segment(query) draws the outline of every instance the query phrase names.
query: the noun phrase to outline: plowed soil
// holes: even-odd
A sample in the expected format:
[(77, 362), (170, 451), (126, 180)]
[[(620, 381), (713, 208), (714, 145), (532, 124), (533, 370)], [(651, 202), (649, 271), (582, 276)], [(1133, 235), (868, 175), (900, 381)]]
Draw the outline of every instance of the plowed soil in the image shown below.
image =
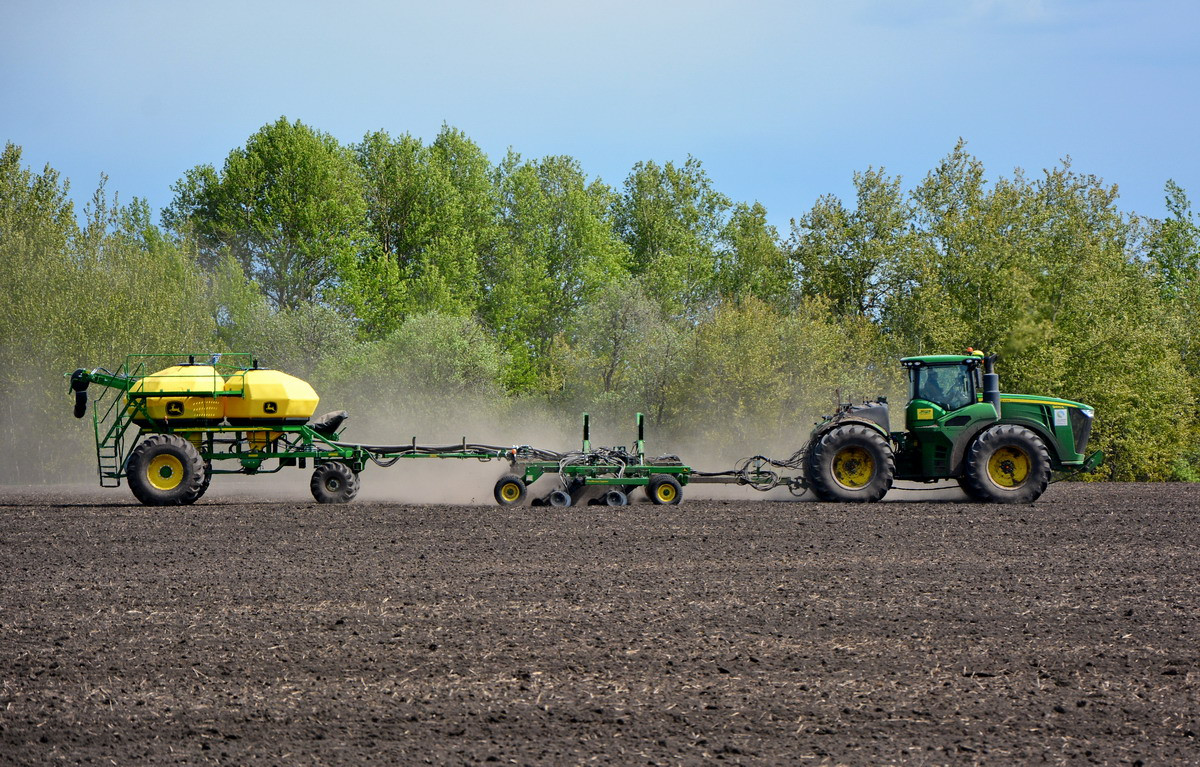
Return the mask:
[(686, 501), (679, 507), (514, 508), (366, 503), (323, 507), (304, 500), (247, 503), (214, 496), (183, 510), (133, 505), (126, 490), (78, 493), (0, 490), (0, 763), (173, 764), (615, 763), (910, 764), (1200, 763), (1200, 539), (1195, 486), (1060, 484), (1029, 507), (907, 501), (858, 506), (765, 501), (748, 490), (745, 501)]

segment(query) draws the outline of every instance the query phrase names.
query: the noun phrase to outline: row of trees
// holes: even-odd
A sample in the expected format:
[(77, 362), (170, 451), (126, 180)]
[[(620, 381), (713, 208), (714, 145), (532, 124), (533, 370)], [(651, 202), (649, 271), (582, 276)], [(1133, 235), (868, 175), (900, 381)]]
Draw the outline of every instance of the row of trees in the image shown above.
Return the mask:
[(9, 312), (0, 337), (4, 394), (4, 479), (29, 481), (58, 453), (72, 466), (86, 443), (60, 395), (62, 373), (140, 352), (209, 348), (256, 351), (265, 362), (311, 378), (328, 403), (430, 429), (445, 428), (447, 412), (474, 418), (506, 413), (553, 420), (582, 409), (624, 419), (635, 409), (650, 413), (661, 439), (720, 440), (736, 451), (795, 448), (815, 414), (829, 410), (834, 389), (859, 396), (903, 393), (896, 356), (977, 347), (1001, 351), (1003, 388), (1078, 398), (1098, 408), (1097, 442), (1110, 456), (1104, 475), (1121, 479), (1195, 479), (1200, 360), (1189, 326), (1200, 302), (1200, 233), (1183, 190), (1168, 183), (1168, 217), (1148, 220), (1119, 209), (1116, 188), (1063, 164), (1031, 177), (1021, 172), (991, 180), (961, 142), (914, 187), (874, 167), (854, 176), (854, 199), (823, 196), (781, 237), (759, 203), (736, 203), (718, 191), (699, 161), (636, 164), (619, 188), (589, 177), (572, 157), (523, 158), (511, 151), (495, 164), (466, 135), (447, 127), (430, 143), (377, 131), (348, 146), (309, 126), (280, 118), (231, 151), (220, 168), (204, 164), (184, 173), (157, 227), (144, 201), (121, 204), (101, 187), (79, 223), (64, 182), (51, 167), (38, 174), (22, 166), (20, 148), (9, 144), (0, 160), (0, 290)]

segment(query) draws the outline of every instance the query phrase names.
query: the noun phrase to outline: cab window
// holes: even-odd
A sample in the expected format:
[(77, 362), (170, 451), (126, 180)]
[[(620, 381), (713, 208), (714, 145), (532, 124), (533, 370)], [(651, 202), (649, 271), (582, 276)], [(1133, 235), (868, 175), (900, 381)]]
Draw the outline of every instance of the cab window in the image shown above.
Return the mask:
[(971, 372), (965, 365), (944, 365), (942, 366), (924, 366), (914, 369), (912, 383), (912, 397), (937, 404), (947, 411), (952, 411), (970, 404), (974, 401), (974, 388)]

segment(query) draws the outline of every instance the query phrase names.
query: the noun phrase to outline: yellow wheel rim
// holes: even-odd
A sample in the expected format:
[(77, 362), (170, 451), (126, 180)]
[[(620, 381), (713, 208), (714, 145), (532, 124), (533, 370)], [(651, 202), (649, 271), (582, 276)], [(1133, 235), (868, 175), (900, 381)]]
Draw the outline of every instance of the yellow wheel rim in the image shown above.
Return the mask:
[(513, 482), (508, 482), (501, 486), (500, 493), (501, 498), (506, 502), (514, 502), (519, 499), (521, 492), (520, 486)]
[(858, 446), (849, 446), (842, 449), (835, 454), (832, 467), (835, 480), (842, 486), (848, 489), (858, 489), (867, 485), (875, 474), (875, 461), (867, 450)]
[(1024, 484), (1030, 472), (1030, 460), (1028, 454), (1017, 446), (1006, 446), (998, 449), (994, 452), (988, 462), (988, 475), (992, 482), (1003, 488), (1017, 488)]
[(160, 454), (152, 459), (147, 470), (147, 477), (151, 485), (159, 490), (168, 491), (177, 488), (183, 480), (184, 470), (183, 465), (179, 458), (170, 454)]
[(657, 487), (655, 491), (656, 498), (662, 503), (670, 503), (674, 501), (677, 496), (677, 490), (672, 484), (665, 482)]

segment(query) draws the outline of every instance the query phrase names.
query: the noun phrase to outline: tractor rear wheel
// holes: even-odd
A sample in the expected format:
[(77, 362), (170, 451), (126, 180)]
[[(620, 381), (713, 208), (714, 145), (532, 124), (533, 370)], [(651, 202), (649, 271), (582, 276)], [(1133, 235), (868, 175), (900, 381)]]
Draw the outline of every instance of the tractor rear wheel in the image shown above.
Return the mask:
[(316, 501), (323, 504), (342, 503), (348, 502), (356, 496), (360, 485), (358, 476), (349, 465), (335, 461), (329, 461), (318, 465), (314, 470), (310, 484), (311, 493)]
[(892, 449), (882, 435), (870, 427), (860, 424), (847, 424), (832, 429), (819, 437), (810, 449), (807, 470), (809, 484), (815, 496), (822, 501), (847, 502), (877, 502), (891, 489), (895, 468)]
[(131, 491), (140, 502), (146, 505), (178, 505), (192, 503), (202, 495), (206, 486), (205, 465), (198, 451), (187, 439), (171, 434), (153, 434), (136, 446), (130, 455), (127, 467), (127, 478)]
[(964, 487), (969, 497), (977, 500), (1004, 503), (1032, 503), (1046, 490), (1051, 474), (1050, 456), (1045, 444), (1039, 436), (1025, 427), (1009, 424), (1002, 424), (986, 430), (973, 441), (967, 452), (965, 463)]

